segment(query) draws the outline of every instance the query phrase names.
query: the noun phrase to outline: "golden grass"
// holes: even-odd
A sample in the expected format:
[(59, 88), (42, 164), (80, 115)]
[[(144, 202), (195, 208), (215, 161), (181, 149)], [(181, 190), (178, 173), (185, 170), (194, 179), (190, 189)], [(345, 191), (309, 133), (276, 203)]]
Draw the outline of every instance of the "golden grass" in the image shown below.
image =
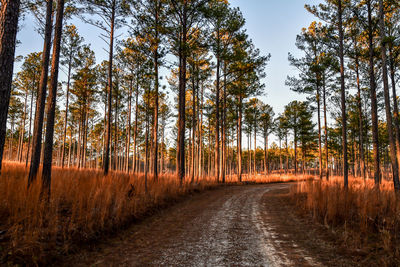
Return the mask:
[(400, 213), (399, 200), (394, 192), (392, 182), (384, 181), (378, 190), (374, 187), (374, 183), (371, 179), (366, 181), (356, 178), (350, 178), (347, 193), (343, 187), (343, 178), (339, 177), (335, 177), (328, 182), (316, 180), (299, 183), (296, 187), (292, 187), (291, 195), (296, 202), (297, 206), (301, 211), (312, 215), (314, 219), (323, 224), (329, 229), (340, 233), (343, 246), (349, 247), (359, 252), (367, 259), (373, 257), (378, 262), (384, 265), (400, 265)]
[[(178, 200), (194, 191), (200, 191), (218, 186), (214, 178), (204, 178), (194, 184), (186, 182), (181, 186), (175, 175), (163, 175), (156, 181), (148, 178), (148, 192), (145, 193), (143, 175), (132, 176), (124, 173), (114, 172), (105, 178), (100, 170), (86, 170), (53, 168), (50, 203), (44, 203), (40, 199), (40, 177), (28, 191), (27, 186), (27, 170), (23, 164), (5, 161), (0, 179), (0, 251), (2, 260), (10, 263), (35, 264), (45, 264), (53, 261), (52, 257), (69, 253), (77, 248), (81, 244), (96, 240), (108, 233), (118, 230), (147, 215), (156, 209)], [(243, 183), (260, 183), (287, 182), (306, 178), (301, 176), (297, 177), (280, 175), (267, 176), (243, 176)], [(227, 184), (236, 184), (237, 176), (227, 177)]]
[[(27, 171), (22, 164), (10, 163), (5, 163), (0, 180), (0, 231), (4, 231), (0, 238), (8, 247), (3, 247), (2, 258), (12, 262), (35, 263), (47, 263), (51, 255), (69, 252), (73, 244), (85, 242), (98, 238), (103, 232), (115, 230), (144, 215), (155, 208), (165, 205), (195, 190), (202, 190), (214, 185), (210, 180), (205, 179), (194, 185), (185, 183), (182, 187), (173, 176), (164, 175), (156, 182), (150, 178), (148, 182), (148, 193), (146, 194), (144, 188), (144, 180), (142, 176), (134, 176), (115, 172), (104, 178), (101, 171), (72, 169), (64, 170), (55, 167), (53, 173), (50, 204), (40, 202), (40, 183), (36, 182), (28, 191), (26, 184)], [(58, 250), (55, 254), (54, 247)]]

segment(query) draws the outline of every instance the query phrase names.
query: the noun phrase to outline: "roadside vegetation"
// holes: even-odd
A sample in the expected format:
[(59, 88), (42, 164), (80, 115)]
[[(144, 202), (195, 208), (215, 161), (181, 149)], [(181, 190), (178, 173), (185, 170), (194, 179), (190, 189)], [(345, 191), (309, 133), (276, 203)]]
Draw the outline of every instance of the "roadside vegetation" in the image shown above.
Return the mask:
[(339, 240), (339, 244), (348, 248), (358, 255), (362, 256), (364, 261), (374, 262), (383, 266), (398, 266), (400, 263), (400, 209), (398, 197), (393, 190), (391, 182), (384, 180), (378, 189), (372, 180), (364, 180), (361, 178), (350, 178), (348, 190), (343, 190), (342, 177), (332, 177), (330, 181), (312, 180), (302, 182), (291, 188), (290, 195), (294, 203), (301, 214), (311, 216), (317, 222), (325, 226), (327, 230), (335, 233)]
[[(49, 202), (41, 201), (41, 185), (37, 181), (27, 190), (26, 179), (28, 170), (24, 165), (19, 163), (5, 162), (0, 181), (0, 194), (3, 198), (0, 202), (0, 247), (1, 259), (2, 263), (39, 264), (49, 264), (57, 257), (71, 253), (79, 249), (82, 245), (89, 244), (101, 238), (106, 238), (108, 234), (118, 231), (162, 209), (201, 191), (217, 188), (221, 186), (238, 185), (236, 177), (228, 178), (226, 184), (216, 183), (215, 178), (203, 177), (193, 183), (186, 181), (181, 185), (174, 174), (162, 174), (156, 181), (151, 176), (146, 187), (143, 174), (128, 174), (121, 172), (110, 172), (109, 176), (104, 176), (101, 170), (88, 170), (54, 168), (53, 173), (52, 193)], [(305, 179), (310, 177), (284, 175), (260, 176), (243, 176), (243, 184), (287, 182)]]

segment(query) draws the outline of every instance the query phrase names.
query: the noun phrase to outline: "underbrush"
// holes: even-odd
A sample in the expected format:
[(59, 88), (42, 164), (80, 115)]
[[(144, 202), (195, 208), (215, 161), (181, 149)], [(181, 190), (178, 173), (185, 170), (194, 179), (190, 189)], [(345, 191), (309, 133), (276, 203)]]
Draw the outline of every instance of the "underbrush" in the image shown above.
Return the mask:
[(146, 194), (143, 175), (134, 176), (116, 172), (104, 177), (101, 171), (93, 170), (61, 169), (57, 168), (53, 170), (50, 202), (46, 203), (40, 200), (40, 176), (28, 191), (27, 186), (27, 171), (22, 164), (10, 163), (5, 163), (0, 180), (0, 246), (3, 262), (31, 264), (43, 264), (53, 261), (52, 257), (70, 252), (75, 249), (75, 245), (88, 242), (96, 239), (106, 232), (112, 232), (146, 215), (150, 212), (177, 200), (183, 196), (194, 191), (201, 191), (216, 185), (210, 180), (204, 179), (195, 184), (185, 183), (181, 186), (176, 177), (169, 175), (160, 176), (158, 180), (148, 179), (148, 190)]
[[(148, 182), (148, 190), (146, 194), (143, 175), (129, 175), (125, 173), (112, 172), (105, 178), (101, 170), (86, 170), (53, 168), (50, 203), (40, 200), (40, 176), (28, 191), (27, 186), (27, 170), (23, 164), (8, 162), (3, 164), (2, 174), (0, 178), (0, 247), (1, 259), (3, 263), (16, 263), (32, 265), (42, 265), (53, 262), (57, 257), (70, 253), (77, 249), (83, 244), (89, 243), (102, 237), (107, 233), (113, 233), (141, 218), (190, 194), (219, 186), (215, 178), (204, 178), (194, 183), (186, 182), (181, 185), (175, 175), (161, 175), (157, 181), (149, 177)], [(282, 182), (286, 182), (309, 178), (301, 176), (297, 177), (281, 175), (267, 176), (259, 175), (255, 176), (243, 176), (243, 184)], [(227, 184), (236, 184), (237, 176), (227, 177)]]
[(315, 220), (324, 225), (339, 236), (340, 242), (344, 247), (349, 248), (360, 257), (361, 263), (365, 262), (373, 262), (381, 264), (385, 266), (400, 266), (400, 213), (399, 200), (394, 192), (392, 183), (384, 180), (379, 189), (375, 188), (372, 180), (365, 180), (353, 178), (349, 180), (349, 187), (346, 192), (343, 187), (343, 178), (336, 177), (328, 181), (309, 181), (300, 183), (291, 189), (291, 197), (301, 212), (305, 214), (310, 214)]

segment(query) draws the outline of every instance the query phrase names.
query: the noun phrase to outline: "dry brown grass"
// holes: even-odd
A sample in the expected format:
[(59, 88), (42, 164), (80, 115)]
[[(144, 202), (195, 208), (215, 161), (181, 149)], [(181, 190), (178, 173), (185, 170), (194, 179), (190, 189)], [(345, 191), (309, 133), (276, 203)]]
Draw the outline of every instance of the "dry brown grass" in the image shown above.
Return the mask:
[(134, 176), (115, 172), (104, 178), (101, 171), (69, 169), (69, 170), (54, 169), (51, 190), (51, 197), (49, 205), (40, 200), (40, 185), (38, 181), (28, 190), (26, 184), (27, 171), (23, 165), (12, 163), (5, 163), (0, 180), (0, 241), (2, 257), (5, 261), (27, 263), (31, 264), (48, 262), (52, 256), (70, 252), (74, 245), (96, 239), (106, 232), (118, 229), (160, 207), (168, 204), (195, 190), (201, 190), (214, 186), (212, 181), (205, 179), (194, 185), (187, 183), (181, 186), (174, 176), (163, 175), (157, 182), (150, 178), (148, 184), (148, 193), (146, 194), (144, 188), (144, 180), (142, 176)]
[(312, 181), (302, 182), (295, 187), (292, 187), (291, 194), (297, 206), (301, 211), (312, 215), (314, 219), (323, 224), (329, 229), (339, 234), (342, 245), (353, 250), (354, 252), (359, 254), (366, 262), (370, 261), (379, 263), (385, 266), (400, 265), (400, 214), (399, 199), (397, 199), (393, 189), (393, 183), (384, 180), (379, 190), (376, 189), (372, 180), (365, 181), (361, 179), (352, 178), (349, 182), (349, 188), (347, 192), (343, 189), (343, 178), (335, 177), (328, 182), (316, 180)]
[[(313, 176), (307, 175), (299, 175), (295, 176), (291, 174), (272, 174), (267, 176), (262, 174), (254, 175), (245, 175), (245, 173), (242, 177), (242, 183), (248, 184), (255, 183), (259, 184), (280, 183), (298, 182), (302, 181), (313, 180), (314, 178)], [(236, 183), (237, 181), (237, 175), (233, 175), (231, 176), (227, 176), (227, 180), (226, 178), (227, 183)]]
[[(174, 202), (195, 191), (200, 191), (218, 186), (213, 178), (205, 178), (195, 184), (185, 183), (181, 186), (175, 175), (163, 175), (156, 181), (149, 179), (147, 195), (144, 189), (144, 175), (135, 176), (114, 172), (105, 178), (100, 170), (86, 170), (54, 168), (51, 189), (51, 198), (48, 204), (40, 200), (40, 178), (28, 191), (27, 186), (27, 170), (24, 165), (7, 161), (3, 166), (3, 170), (0, 179), (0, 250), (2, 262), (29, 264), (45, 264), (53, 261), (54, 257), (74, 251), (81, 245), (95, 240), (120, 229), (158, 209)], [(243, 177), (243, 183), (260, 183), (287, 182), (307, 178), (301, 176), (294, 178), (290, 176), (278, 175), (266, 177), (261, 175)], [(237, 176), (227, 177), (227, 183), (236, 184)]]

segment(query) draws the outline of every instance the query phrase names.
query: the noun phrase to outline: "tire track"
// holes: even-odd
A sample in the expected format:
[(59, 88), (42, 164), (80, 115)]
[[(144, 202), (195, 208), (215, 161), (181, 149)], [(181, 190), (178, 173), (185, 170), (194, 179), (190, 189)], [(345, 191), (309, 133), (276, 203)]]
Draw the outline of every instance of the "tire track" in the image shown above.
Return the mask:
[(308, 266), (321, 266), (312, 257), (302, 250), (292, 241), (290, 251), (286, 251), (288, 244), (283, 244), (273, 225), (273, 221), (264, 209), (263, 196), (271, 191), (290, 187), (282, 184), (277, 185), (233, 186), (203, 193), (171, 208), (135, 226), (111, 240), (107, 240), (97, 246), (95, 251), (79, 253), (64, 264), (71, 266), (211, 266), (299, 266), (299, 259)]

